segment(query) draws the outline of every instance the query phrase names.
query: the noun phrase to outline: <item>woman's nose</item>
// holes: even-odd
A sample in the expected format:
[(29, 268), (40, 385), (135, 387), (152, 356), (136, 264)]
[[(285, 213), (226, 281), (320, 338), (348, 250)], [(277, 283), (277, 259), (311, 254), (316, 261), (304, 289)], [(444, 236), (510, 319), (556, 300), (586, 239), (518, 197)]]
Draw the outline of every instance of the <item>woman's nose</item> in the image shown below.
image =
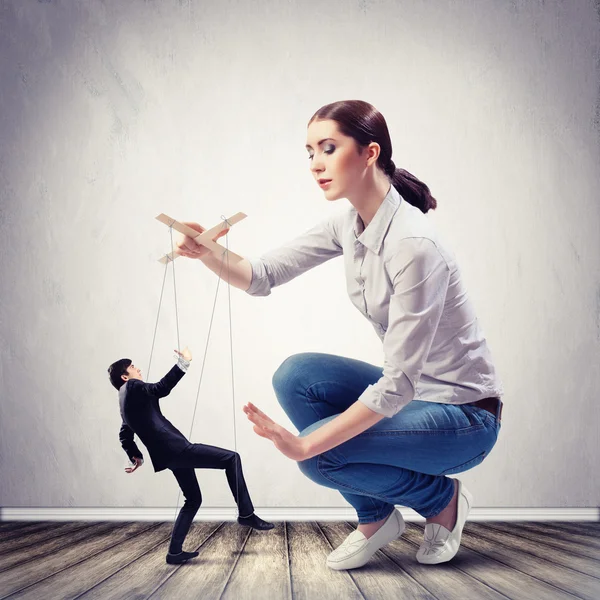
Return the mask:
[(318, 173), (323, 171), (323, 166), (322, 161), (317, 159), (313, 159), (313, 160), (310, 167), (312, 173)]

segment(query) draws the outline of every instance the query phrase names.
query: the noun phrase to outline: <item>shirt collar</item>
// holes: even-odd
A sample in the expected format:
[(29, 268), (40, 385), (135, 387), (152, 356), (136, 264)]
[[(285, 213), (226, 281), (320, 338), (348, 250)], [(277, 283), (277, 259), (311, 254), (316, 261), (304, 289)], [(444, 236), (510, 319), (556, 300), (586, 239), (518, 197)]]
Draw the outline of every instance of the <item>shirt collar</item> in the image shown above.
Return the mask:
[(371, 221), (361, 233), (359, 221), (360, 218), (357, 210), (353, 206), (352, 209), (355, 214), (353, 224), (355, 238), (375, 254), (379, 254), (382, 245), (393, 218), (400, 205), (402, 198), (392, 184), (388, 193)]

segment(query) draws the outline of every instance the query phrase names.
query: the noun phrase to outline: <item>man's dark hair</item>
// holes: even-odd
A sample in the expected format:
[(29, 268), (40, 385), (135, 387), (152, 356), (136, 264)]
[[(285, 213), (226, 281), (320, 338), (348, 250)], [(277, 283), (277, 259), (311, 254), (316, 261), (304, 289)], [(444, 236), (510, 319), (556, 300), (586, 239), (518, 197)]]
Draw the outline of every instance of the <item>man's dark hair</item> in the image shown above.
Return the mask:
[(129, 366), (131, 366), (132, 362), (130, 359), (124, 358), (115, 362), (109, 366), (108, 371), (110, 380), (113, 385), (118, 391), (125, 382), (121, 377), (123, 375), (127, 375), (127, 370)]

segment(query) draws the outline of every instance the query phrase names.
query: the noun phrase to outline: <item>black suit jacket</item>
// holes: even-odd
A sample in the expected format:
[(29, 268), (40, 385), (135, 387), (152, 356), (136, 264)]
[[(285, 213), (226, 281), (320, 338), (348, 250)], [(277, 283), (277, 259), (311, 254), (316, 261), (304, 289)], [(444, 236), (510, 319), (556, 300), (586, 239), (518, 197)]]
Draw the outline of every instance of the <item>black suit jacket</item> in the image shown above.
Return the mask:
[(157, 383), (148, 383), (135, 379), (130, 379), (119, 389), (119, 397), (121, 416), (123, 421), (119, 434), (121, 444), (131, 461), (135, 457), (144, 458), (134, 440), (135, 432), (148, 449), (155, 471), (160, 471), (166, 469), (170, 459), (189, 446), (190, 442), (183, 435), (162, 413), (159, 406), (159, 398), (167, 396), (183, 376), (185, 372), (175, 365), (164, 378)]

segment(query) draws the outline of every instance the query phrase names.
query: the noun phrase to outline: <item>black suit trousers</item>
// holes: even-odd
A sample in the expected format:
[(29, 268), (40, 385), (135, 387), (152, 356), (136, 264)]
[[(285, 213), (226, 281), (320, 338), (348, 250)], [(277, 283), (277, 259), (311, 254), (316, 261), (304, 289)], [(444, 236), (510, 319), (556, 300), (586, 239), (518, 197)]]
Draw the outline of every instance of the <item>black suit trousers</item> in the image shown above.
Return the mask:
[(224, 469), (229, 486), (238, 508), (239, 516), (246, 517), (253, 513), (254, 509), (243, 474), (240, 456), (237, 452), (210, 445), (196, 443), (191, 445), (169, 461), (168, 467), (173, 473), (178, 482), (185, 499), (184, 503), (177, 517), (173, 531), (169, 551), (173, 553), (181, 552), (183, 542), (190, 528), (192, 522), (202, 502), (202, 496), (194, 469), (198, 468), (219, 469)]

